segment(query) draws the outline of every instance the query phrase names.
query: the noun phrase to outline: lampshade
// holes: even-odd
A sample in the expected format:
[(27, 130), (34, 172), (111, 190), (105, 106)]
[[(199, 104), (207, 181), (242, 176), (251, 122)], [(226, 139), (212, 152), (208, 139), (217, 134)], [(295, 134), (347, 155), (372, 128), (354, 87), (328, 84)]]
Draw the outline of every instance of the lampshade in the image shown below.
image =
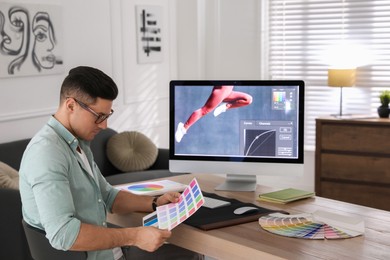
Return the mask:
[(355, 85), (356, 75), (356, 69), (328, 69), (328, 86), (335, 87), (350, 87)]

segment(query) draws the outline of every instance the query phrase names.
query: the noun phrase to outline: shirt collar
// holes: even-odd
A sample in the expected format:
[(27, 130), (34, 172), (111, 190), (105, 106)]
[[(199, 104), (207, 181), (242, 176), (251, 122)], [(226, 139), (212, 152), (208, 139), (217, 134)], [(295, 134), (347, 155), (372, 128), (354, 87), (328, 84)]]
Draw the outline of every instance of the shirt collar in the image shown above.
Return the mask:
[(79, 145), (79, 140), (67, 129), (53, 116), (51, 116), (47, 124), (52, 128), (53, 128), (56, 133), (65, 140), (67, 144), (71, 147), (71, 149), (75, 151), (76, 149)]

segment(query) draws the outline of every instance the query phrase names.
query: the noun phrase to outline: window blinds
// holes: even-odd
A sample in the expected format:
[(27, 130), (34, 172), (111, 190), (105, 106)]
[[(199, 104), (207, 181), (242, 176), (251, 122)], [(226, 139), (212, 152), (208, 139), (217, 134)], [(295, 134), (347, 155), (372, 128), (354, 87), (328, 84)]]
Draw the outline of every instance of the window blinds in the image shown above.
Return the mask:
[[(327, 70), (329, 66), (323, 59), (327, 49), (342, 42), (362, 46), (371, 59), (368, 64), (360, 64), (357, 69), (356, 87), (348, 88), (343, 88), (343, 113), (350, 114), (363, 114), (377, 116), (376, 110), (379, 105), (379, 92), (384, 89), (390, 89), (390, 1), (385, 0), (269, 0), (265, 3), (265, 29), (267, 38), (265, 51), (262, 56), (267, 60), (262, 64), (267, 64), (266, 73), (272, 79), (301, 79), (305, 81), (305, 146), (309, 147), (315, 145), (315, 118), (339, 113), (340, 95), (340, 88), (327, 87)], [(337, 59), (349, 59), (342, 52)], [(356, 53), (357, 56), (364, 53)]]

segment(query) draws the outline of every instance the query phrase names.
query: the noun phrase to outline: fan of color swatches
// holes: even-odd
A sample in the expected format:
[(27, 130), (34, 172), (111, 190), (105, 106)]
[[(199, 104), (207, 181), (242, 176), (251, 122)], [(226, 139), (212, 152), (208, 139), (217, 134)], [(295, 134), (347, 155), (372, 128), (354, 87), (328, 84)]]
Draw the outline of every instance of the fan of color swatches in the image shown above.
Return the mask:
[[(344, 223), (346, 217), (342, 216), (337, 220), (337, 226), (327, 223), (323, 218), (320, 222), (317, 218), (315, 214), (308, 214), (288, 215), (279, 213), (275, 213), (259, 218), (259, 223), (262, 228), (267, 231), (275, 234), (290, 237), (309, 239), (342, 239), (354, 237), (363, 234), (364, 230), (364, 224), (362, 233), (362, 221), (360, 220), (351, 226), (348, 222)], [(335, 222), (335, 219), (330, 219), (331, 224)], [(335, 217), (333, 213), (331, 217)]]
[(175, 203), (168, 204), (157, 207), (157, 213), (158, 225), (160, 229), (166, 229), (170, 230), (177, 226), (195, 213), (204, 203), (204, 198), (198, 183), (195, 178), (194, 178), (183, 192), (180, 197), (179, 202)]

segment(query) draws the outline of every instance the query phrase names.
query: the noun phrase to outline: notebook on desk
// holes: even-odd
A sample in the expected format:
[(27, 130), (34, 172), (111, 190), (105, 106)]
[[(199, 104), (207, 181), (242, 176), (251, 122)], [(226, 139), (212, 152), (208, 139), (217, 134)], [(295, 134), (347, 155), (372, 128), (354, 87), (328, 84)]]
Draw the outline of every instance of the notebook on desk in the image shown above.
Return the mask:
[[(213, 193), (209, 193), (203, 192), (203, 195), (209, 197), (227, 201), (229, 201), (231, 204), (227, 206), (212, 209), (201, 207), (191, 218), (187, 219), (184, 223), (191, 226), (204, 230), (208, 230), (241, 224), (256, 221), (262, 216), (277, 212), (288, 214), (287, 212), (279, 210), (274, 210), (263, 208), (251, 203), (245, 203), (235, 199), (231, 199), (217, 195)], [(233, 213), (235, 209), (245, 206), (255, 207), (259, 209), (257, 212), (241, 215), (237, 215)]]

